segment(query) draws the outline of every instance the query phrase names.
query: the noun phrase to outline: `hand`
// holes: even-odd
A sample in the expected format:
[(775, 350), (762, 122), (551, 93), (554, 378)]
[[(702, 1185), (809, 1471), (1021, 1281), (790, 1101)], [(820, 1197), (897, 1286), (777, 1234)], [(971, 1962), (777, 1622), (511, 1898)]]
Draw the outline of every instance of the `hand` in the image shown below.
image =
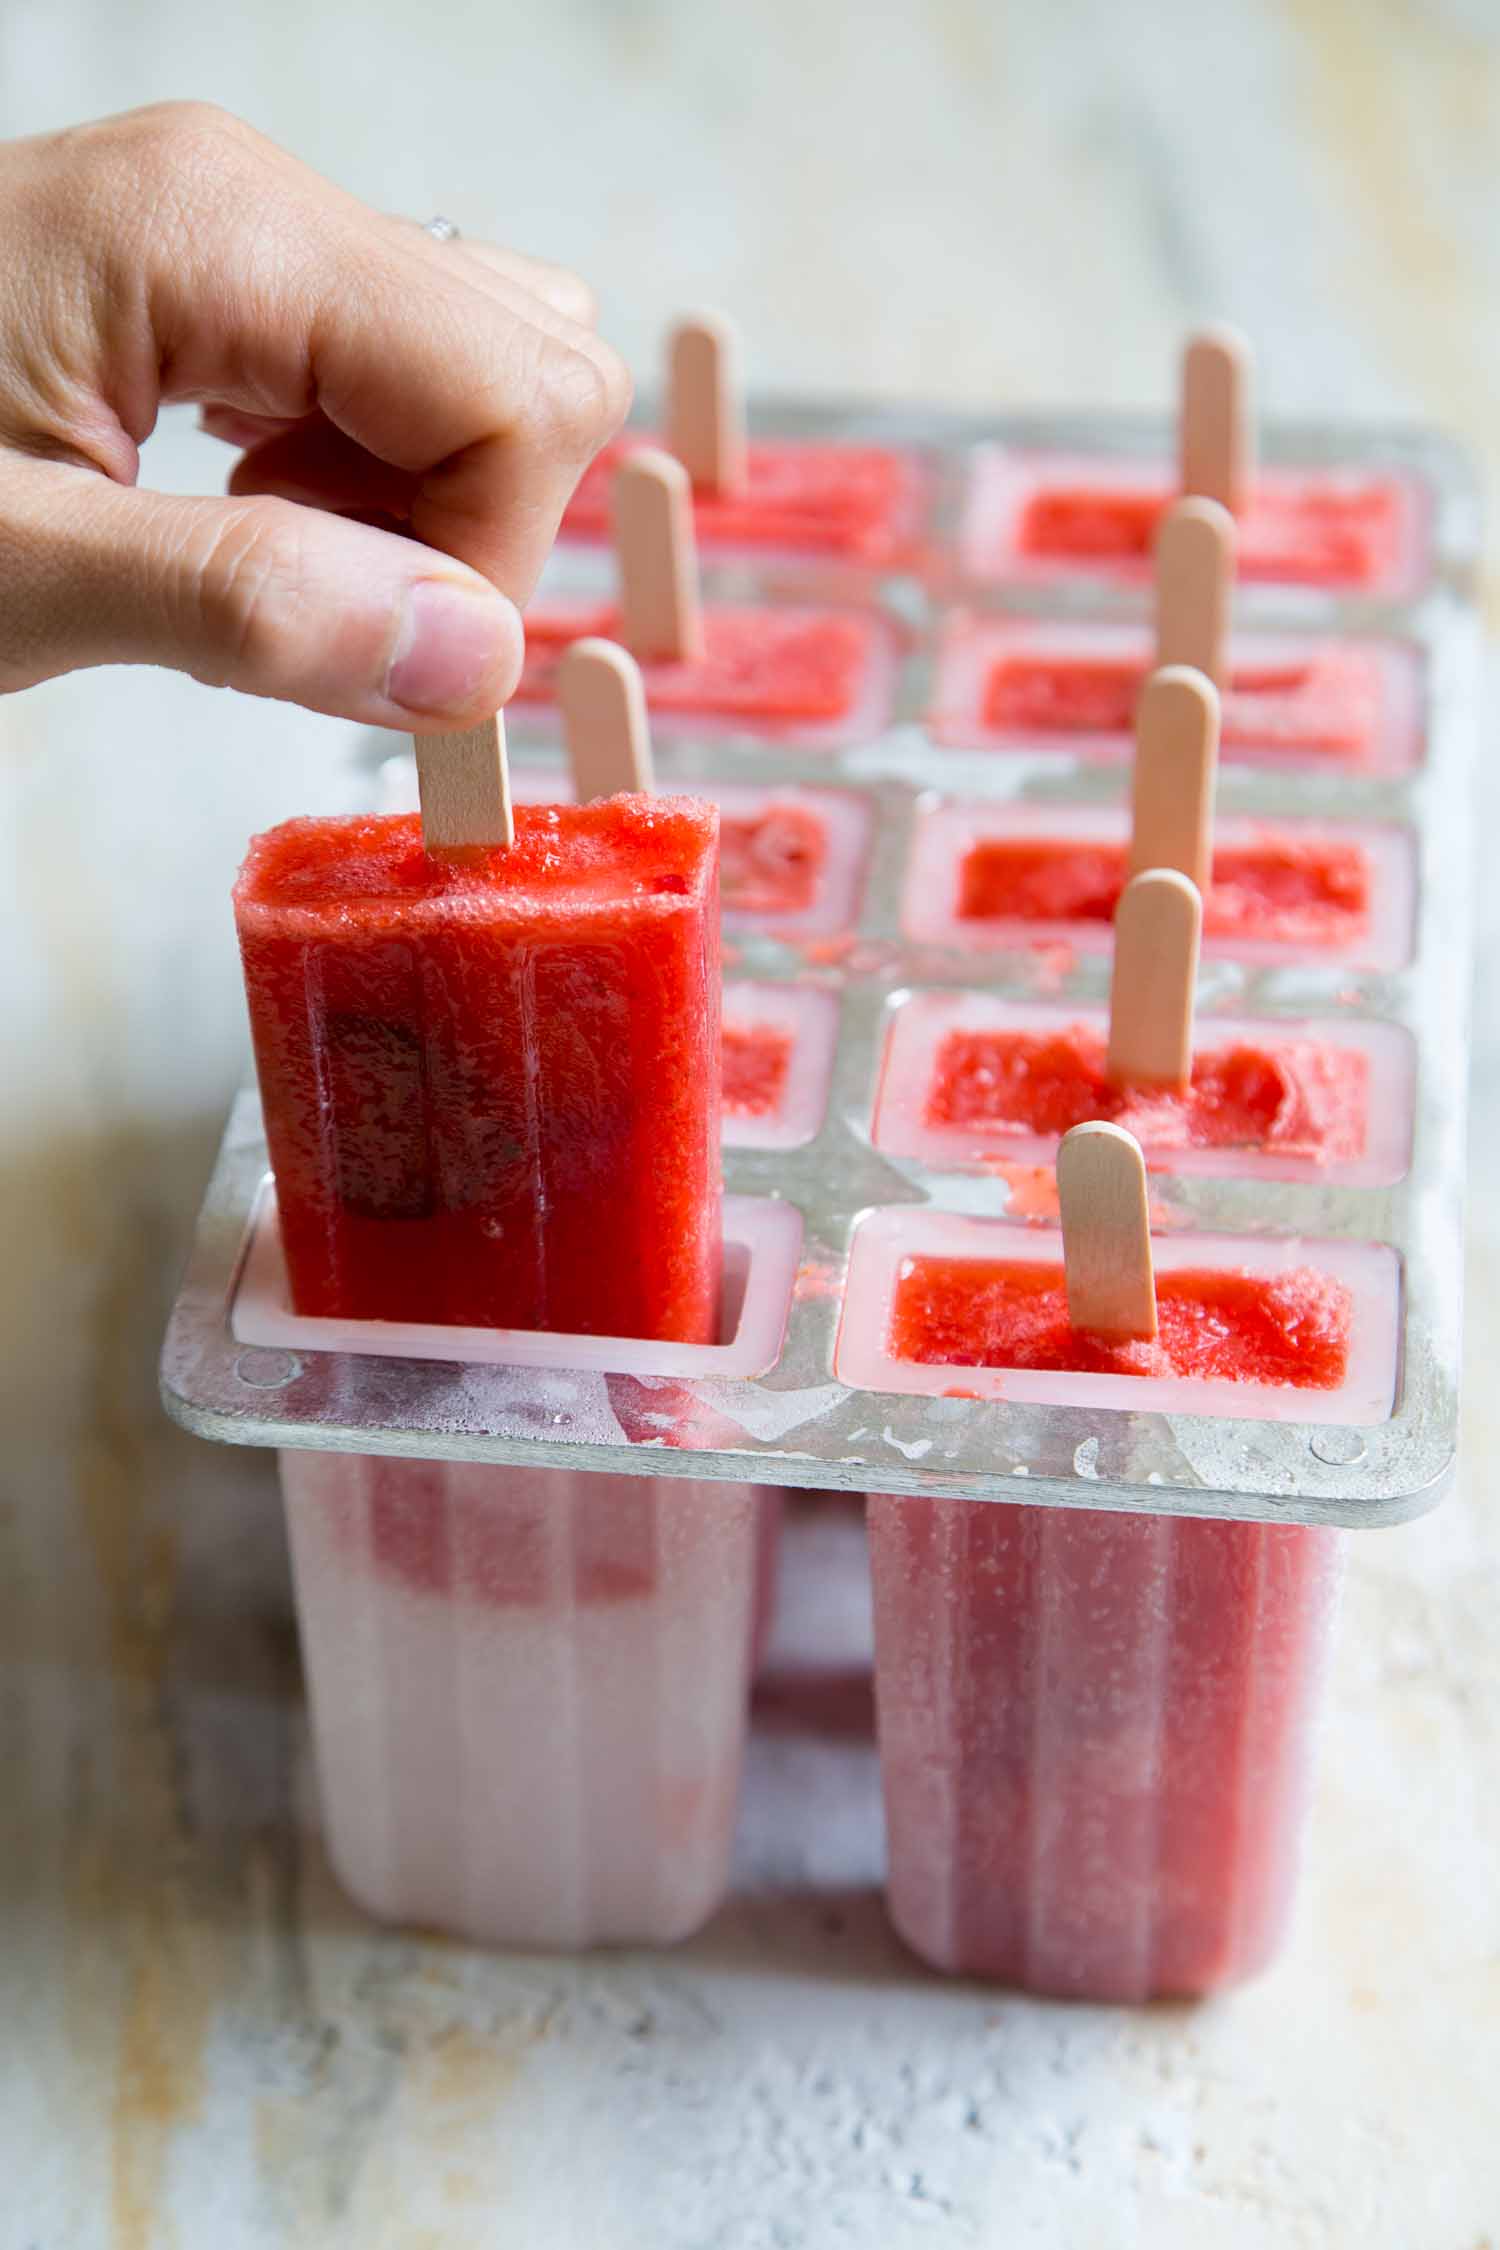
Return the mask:
[[(620, 361), (591, 331), (592, 299), (574, 276), (464, 240), (439, 243), (413, 223), (376, 214), (217, 109), (171, 104), (0, 149), (0, 692), (90, 664), (144, 662), (366, 722), (419, 730), (476, 723), (513, 691), (523, 654), (520, 616), (579, 474), (625, 418), (630, 386)], [(205, 427), (245, 448), (223, 501), (163, 495), (136, 488), (139, 452), (163, 400), (201, 401)]]

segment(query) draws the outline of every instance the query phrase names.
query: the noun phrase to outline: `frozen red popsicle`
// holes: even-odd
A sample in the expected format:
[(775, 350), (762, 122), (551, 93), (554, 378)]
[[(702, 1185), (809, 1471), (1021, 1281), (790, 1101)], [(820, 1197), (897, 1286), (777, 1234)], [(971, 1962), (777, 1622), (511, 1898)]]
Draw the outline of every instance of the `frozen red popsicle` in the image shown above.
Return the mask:
[[(1204, 935), (1225, 939), (1245, 936), (1313, 949), (1353, 943), (1366, 930), (1370, 908), (1370, 870), (1360, 846), (1325, 839), (1311, 840), (1267, 829), (1251, 842), (1218, 845), (1213, 853), (1211, 885), (1204, 899)], [(1112, 922), (1125, 878), (1125, 845), (999, 834), (975, 842), (959, 865), (957, 914), (962, 922)]]
[[(1019, 744), (1127, 754), (1135, 710), (1154, 655), (1148, 637), (1131, 628), (957, 619), (944, 636), (930, 725), (938, 740), (1004, 747)], [(1233, 642), (1222, 706), (1221, 748), (1228, 759), (1303, 757), (1390, 770), (1412, 764), (1419, 749), (1414, 686), (1406, 654), (1388, 644), (1246, 636)]]
[[(645, 660), (641, 667), (653, 720), (688, 714), (771, 731), (828, 727), (869, 709), (885, 643), (878, 620), (854, 611), (775, 606), (747, 607), (708, 604), (703, 613), (704, 650), (701, 658), (684, 662)], [(516, 699), (519, 704), (552, 702), (562, 651), (584, 637), (619, 638), (623, 626), (613, 603), (558, 599), (535, 604), (526, 616), (527, 657)]]
[[(889, 1836), (891, 1914), (910, 1944), (939, 1968), (1102, 2001), (1200, 1992), (1255, 1971), (1276, 1947), (1290, 1894), (1316, 1662), (1327, 1621), (1332, 1536), (1309, 1530), (919, 1499), (873, 1498), (869, 1517), (876, 1600), (877, 1707)], [(1116, 1127), (1089, 1122), (1064, 1140), (1057, 1161), (1066, 1268), (1018, 1257), (908, 1256), (897, 1269), (889, 1316), (892, 1356), (942, 1365), (1194, 1380), (1233, 1395), (1239, 1385), (1337, 1393), (1348, 1376), (1354, 1308), (1349, 1288), (1313, 1266), (1273, 1272), (1182, 1265), (1154, 1278), (1140, 1148)]]
[[(1355, 473), (1263, 471), (1252, 488), (1248, 506), (1238, 518), (1238, 567), (1243, 578), (1370, 589), (1389, 584), (1402, 560), (1407, 511), (1403, 492), (1392, 480)], [(1018, 556), (1076, 564), (1134, 563), (1148, 567), (1162, 513), (1176, 493), (1169, 480), (1145, 474), (1136, 479), (1095, 477), (1081, 466), (1041, 473), (1019, 508), (1013, 534)]]
[(895, 1358), (926, 1364), (1182, 1378), (1336, 1391), (1348, 1364), (1349, 1291), (1311, 1266), (1269, 1276), (1230, 1269), (1163, 1272), (1156, 1281), (1158, 1332), (1151, 1340), (1110, 1339), (1072, 1327), (1062, 1273), (1055, 1263), (1012, 1257), (988, 1259), (914, 1255), (904, 1260), (891, 1308), (889, 1338)]
[(1106, 1118), (1129, 1129), (1150, 1152), (1191, 1148), (1252, 1150), (1338, 1162), (1352, 1161), (1364, 1150), (1368, 1070), (1363, 1054), (1302, 1039), (1277, 1039), (1268, 1025), (1262, 1043), (1214, 1044), (1210, 1031), (1199, 1041), (1187, 1090), (1116, 1087), (1106, 1072), (1106, 1040), (1097, 1029), (1077, 1024), (1043, 1032), (976, 1028), (952, 1030), (939, 1049), (925, 1104), (926, 1123), (937, 1128), (962, 1128), (979, 1144), (1004, 1145), (1007, 1136), (1058, 1136), (1091, 1117)]
[[(721, 1256), (717, 813), (699, 802), (632, 796), (516, 813), (514, 846), (435, 856), (411, 816), (289, 823), (254, 844), (235, 899), (291, 1289), (298, 1312), (712, 1342)], [(696, 1926), (722, 1895), (732, 1834), (757, 1592), (768, 1584), (776, 1514), (755, 1488), (333, 1455), (286, 1455), (283, 1477), (330, 1850), (344, 1882), (372, 1911), (510, 1945), (669, 1941)]]
[(462, 864), (427, 855), (414, 816), (291, 822), (254, 842), (236, 892), (237, 918), (293, 1304), (300, 1313), (695, 1340), (714, 1336), (720, 1251), (717, 1092), (720, 1074), (716, 811), (692, 800), (624, 797), (577, 807), (518, 807), (515, 846)]
[(1080, 1999), (1128, 2002), (1205, 1992), (1255, 1974), (1278, 1950), (1292, 1900), (1320, 1682), (1342, 1559), (1338, 1534), (1316, 1528), (873, 1495), (868, 1512), (875, 1604), (877, 1713), (890, 1854), (888, 1901), (897, 1930), (937, 1969)]
[[(705, 549), (745, 548), (841, 560), (871, 568), (893, 568), (910, 554), (919, 529), (923, 502), (923, 474), (914, 457), (883, 447), (789, 439), (755, 439), (746, 448), (744, 483), (730, 493), (695, 488), (694, 511), (699, 542)], [(634, 449), (664, 443), (660, 438), (632, 431), (600, 454), (581, 479), (563, 521), (563, 537), (605, 539), (610, 532), (610, 481), (619, 461)]]

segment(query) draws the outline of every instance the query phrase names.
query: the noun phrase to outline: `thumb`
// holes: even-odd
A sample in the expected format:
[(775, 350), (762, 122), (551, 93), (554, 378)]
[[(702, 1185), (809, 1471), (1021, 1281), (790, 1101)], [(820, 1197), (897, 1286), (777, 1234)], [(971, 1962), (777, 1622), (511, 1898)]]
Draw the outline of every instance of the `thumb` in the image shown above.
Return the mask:
[(516, 607), (474, 570), (403, 536), (276, 498), (213, 500), (140, 491), (71, 465), (28, 463), (0, 474), (0, 550), (9, 600), (0, 610), (0, 689), (15, 689), (69, 670), (110, 663), (150, 663), (184, 671), (201, 680), (371, 724), (416, 729), (478, 723), (512, 693), (521, 667), (524, 634)]

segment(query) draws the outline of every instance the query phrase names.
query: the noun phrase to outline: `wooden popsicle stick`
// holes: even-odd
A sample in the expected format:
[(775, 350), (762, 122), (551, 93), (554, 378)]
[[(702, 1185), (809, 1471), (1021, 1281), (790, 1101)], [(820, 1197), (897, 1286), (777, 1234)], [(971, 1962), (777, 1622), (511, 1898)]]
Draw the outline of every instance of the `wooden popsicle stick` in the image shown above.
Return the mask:
[(462, 858), (481, 850), (513, 846), (514, 838), (503, 715), (499, 714), (471, 731), (414, 736), (424, 847), (434, 856)]
[(1201, 898), (1195, 884), (1176, 869), (1152, 869), (1136, 875), (1127, 885), (1116, 910), (1106, 1071), (1111, 1083), (1139, 1087), (1186, 1087), (1191, 1077), (1194, 1000), (1201, 925)]
[(1210, 680), (1185, 665), (1157, 669), (1147, 678), (1137, 707), (1128, 871), (1132, 876), (1150, 868), (1176, 868), (1205, 893), (1211, 880), (1214, 808), (1220, 725), (1220, 699)]
[(626, 792), (651, 793), (654, 784), (647, 708), (640, 669), (627, 650), (607, 640), (590, 637), (575, 642), (565, 651), (558, 670), (557, 689), (577, 803)]
[(1184, 493), (1213, 499), (1237, 515), (1247, 503), (1254, 474), (1255, 443), (1251, 390), (1251, 354), (1247, 340), (1233, 328), (1215, 325), (1189, 337), (1182, 364), (1180, 444), (1181, 487)]
[(720, 315), (705, 312), (676, 324), (668, 340), (665, 418), (665, 440), (668, 450), (683, 463), (695, 488), (710, 493), (733, 493), (743, 487), (746, 470), (745, 410), (739, 374), (738, 334), (732, 323)]
[(1228, 684), (1228, 634), (1235, 551), (1235, 518), (1215, 500), (1187, 496), (1175, 502), (1162, 518), (1156, 541), (1155, 566), (1157, 665), (1190, 665), (1210, 679), (1222, 694)]
[(644, 448), (628, 454), (615, 473), (613, 489), (614, 530), (619, 571), (622, 640), (639, 660), (694, 661), (702, 654), (701, 606), (689, 476), (682, 463), (659, 450)]
[(1069, 1317), (1073, 1327), (1121, 1340), (1155, 1338), (1157, 1323), (1146, 1170), (1140, 1146), (1128, 1131), (1107, 1122), (1088, 1122), (1072, 1128), (1060, 1142), (1056, 1167)]

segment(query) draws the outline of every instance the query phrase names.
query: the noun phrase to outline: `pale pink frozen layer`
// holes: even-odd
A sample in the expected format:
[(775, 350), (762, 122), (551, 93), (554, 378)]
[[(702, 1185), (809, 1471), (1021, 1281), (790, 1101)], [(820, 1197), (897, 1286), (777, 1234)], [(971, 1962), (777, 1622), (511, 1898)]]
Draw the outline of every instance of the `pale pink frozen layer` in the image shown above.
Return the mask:
[[(941, 643), (930, 724), (936, 739), (956, 743), (1045, 746), (1129, 756), (1136, 703), (1156, 654), (1151, 636), (1135, 627), (957, 616), (949, 622)], [(1408, 770), (1420, 756), (1419, 689), (1414, 652), (1399, 643), (1244, 635), (1232, 644), (1230, 677), (1222, 698), (1222, 754), (1227, 759), (1305, 757), (1380, 771)]]
[[(710, 721), (723, 729), (801, 741), (832, 741), (880, 730), (887, 720), (894, 658), (891, 632), (884, 619), (872, 611), (765, 605), (755, 607), (710, 603), (703, 610), (703, 654), (689, 661), (643, 660), (641, 667), (652, 721)], [(515, 704), (553, 703), (558, 665), (566, 648), (582, 637), (622, 638), (620, 615), (612, 602), (560, 596), (536, 601), (525, 615), (526, 656)]]
[[(1084, 572), (1140, 577), (1150, 573), (1160, 517), (1178, 494), (1167, 468), (1083, 457), (1007, 454), (996, 450), (982, 456), (974, 477), (962, 538), (965, 563), (977, 577)], [(1273, 468), (1262, 469), (1236, 525), (1237, 570), (1242, 578), (1389, 595), (1417, 582), (1425, 567), (1424, 525), (1415, 487), (1400, 474), (1348, 469)]]
[[(920, 463), (911, 455), (888, 447), (799, 439), (753, 439), (748, 446), (744, 485), (735, 493), (694, 492), (697, 539), (703, 548), (757, 548), (887, 568), (909, 558), (923, 510), (925, 480)], [(662, 441), (631, 432), (604, 450), (584, 474), (563, 519), (563, 536), (607, 538), (611, 527), (611, 484), (620, 460), (630, 451)]]
[(1207, 1992), (1258, 1972), (1278, 1950), (1292, 1902), (1318, 1696), (1342, 1556), (1337, 1534), (1313, 1528), (874, 1495), (868, 1510), (876, 1627), (876, 1699), (889, 1850), (889, 1906), (898, 1931), (938, 1970), (1086, 2000), (1126, 2002)]
[[(994, 805), (950, 803), (921, 815), (905, 883), (902, 920), (907, 934), (918, 941), (972, 951), (1064, 939), (1081, 948), (1106, 949), (1127, 870), (1127, 821), (1119, 810), (1008, 802)], [(1205, 950), (1274, 960), (1315, 950), (1384, 969), (1401, 965), (1410, 955), (1414, 898), (1410, 838), (1398, 828), (1372, 823), (1266, 822), (1225, 814), (1216, 823), (1211, 885), (1203, 903)]]
[(1048, 1159), (1071, 1126), (1100, 1117), (1123, 1125), (1141, 1141), (1153, 1168), (1387, 1185), (1402, 1176), (1409, 1161), (1413, 1080), (1412, 1043), (1398, 1025), (1199, 1018), (1191, 1082), (1185, 1090), (1115, 1087), (1106, 1074), (1107, 1021), (1103, 1013), (1010, 1002), (982, 992), (928, 991), (903, 1000), (888, 1025), (873, 1132), (876, 1147), (938, 1169), (969, 1168), (1016, 1157)]
[(492, 1944), (574, 1949), (599, 1943), (671, 1943), (697, 1928), (723, 1896), (736, 1808), (756, 1608), (769, 1598), (773, 1535), (758, 1488), (288, 1452), (282, 1470), (324, 1815), (331, 1859), (344, 1885), (370, 1912)]

